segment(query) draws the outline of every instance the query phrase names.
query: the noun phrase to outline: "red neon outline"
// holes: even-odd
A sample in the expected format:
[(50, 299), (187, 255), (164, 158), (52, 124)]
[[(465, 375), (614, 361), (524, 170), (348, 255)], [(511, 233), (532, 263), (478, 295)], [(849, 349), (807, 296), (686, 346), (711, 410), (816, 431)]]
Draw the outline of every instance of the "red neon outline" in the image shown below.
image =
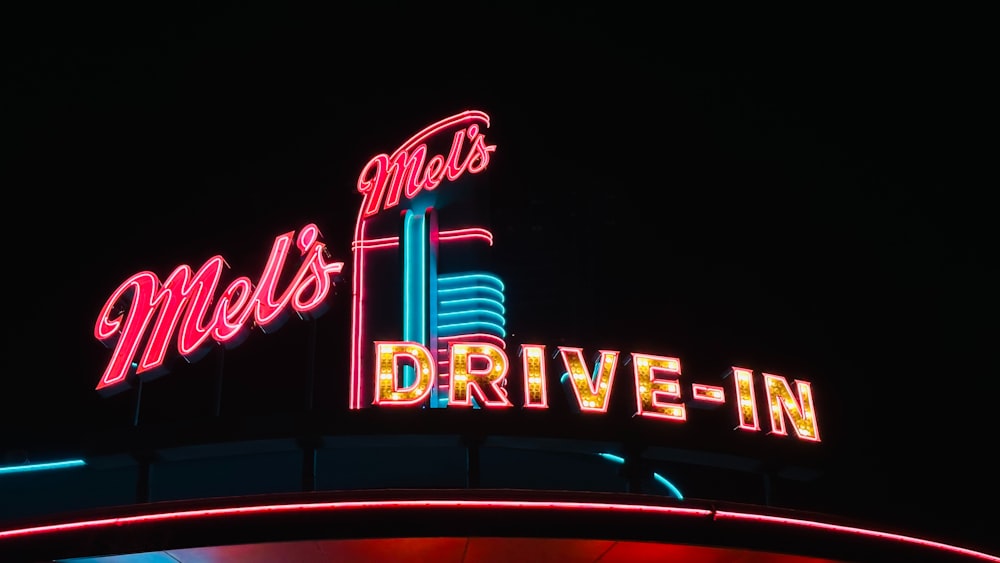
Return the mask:
[(320, 232), (316, 224), (308, 224), (300, 230), (296, 243), (302, 256), (303, 264), (288, 288), (292, 293), (291, 305), (293, 310), (302, 318), (317, 318), (329, 308), (325, 303), (327, 295), (334, 286), (330, 276), (342, 273), (344, 262), (327, 263), (325, 259), (327, 251), (325, 245), (319, 242)]
[[(140, 335), (145, 333), (150, 321), (155, 301), (155, 295), (159, 288), (159, 278), (149, 271), (135, 274), (123, 282), (109, 297), (99, 315), (94, 332), (95, 337), (108, 347), (114, 347), (112, 357), (104, 371), (97, 387), (98, 391), (126, 381), (132, 359), (136, 356), (141, 339)], [(111, 316), (119, 300), (127, 295), (131, 296), (132, 306), (127, 313), (122, 312), (112, 320)], [(134, 309), (136, 302), (141, 300), (141, 306), (148, 309), (150, 314), (136, 315)], [(121, 328), (123, 316), (125, 319), (124, 328)]]
[[(468, 228), (445, 231), (439, 231), (438, 236), (440, 241), (485, 240), (491, 247), (493, 243), (493, 238), (492, 234), (489, 230), (481, 228)], [(368, 250), (372, 249), (398, 247), (399, 241), (399, 236), (393, 236), (361, 241), (353, 241), (351, 250), (364, 249)]]
[(505, 349), (506, 343), (502, 338), (488, 333), (467, 333), (469, 334), (464, 334), (448, 336), (439, 336), (437, 340), (446, 342), (451, 340), (455, 340), (459, 342), (481, 342), (484, 340), (489, 341)]
[[(135, 373), (150, 377), (166, 371), (164, 365), (167, 349), (176, 335), (178, 353), (189, 361), (196, 361), (206, 350), (205, 345), (209, 337), (232, 346), (242, 341), (239, 337), (252, 315), (260, 330), (277, 329), (288, 313), (288, 305), (303, 316), (318, 316), (333, 284), (329, 277), (342, 271), (343, 262), (326, 262), (324, 245), (318, 241), (319, 230), (313, 223), (301, 228), (298, 245), (304, 257), (297, 272), (279, 299), (274, 300), (274, 291), (284, 265), (294, 230), (276, 237), (258, 286), (250, 292), (252, 285), (247, 278), (241, 277), (229, 284), (210, 315), (208, 311), (217, 288), (225, 261), (218, 254), (206, 261), (195, 274), (187, 264), (176, 267), (163, 283), (151, 272), (138, 272), (114, 290), (102, 309), (94, 329), (94, 336), (114, 351), (96, 388), (100, 393), (115, 393), (112, 387), (126, 381), (144, 336), (145, 347), (136, 363)], [(132, 301), (122, 310), (119, 301), (127, 297)], [(152, 321), (152, 332), (146, 335)]]
[[(362, 362), (365, 337), (362, 319), (364, 307), (364, 273), (365, 235), (366, 219), (369, 215), (366, 211), (371, 205), (370, 199), (364, 189), (360, 189), (364, 172), (375, 159), (372, 158), (359, 177), (359, 189), (365, 195), (359, 208), (354, 233), (354, 242), (352, 282), (352, 337), (349, 403), (349, 409), (355, 410), (362, 408), (363, 383)], [(484, 112), (476, 110), (468, 110), (429, 125), (406, 141), (396, 152), (405, 150), (422, 140), (450, 126), (471, 122), (482, 121), (487, 128), (490, 124), (489, 116)], [(469, 171), (474, 174), (485, 168), (489, 158), (484, 159), (473, 170), (472, 156), (477, 153), (473, 150), (465, 164), (470, 166)], [(479, 135), (476, 140), (480, 142), (477, 148), (483, 151), (488, 158), (489, 151), (496, 150), (494, 145), (488, 152), (482, 143), (483, 135)], [(448, 168), (447, 164), (442, 168), (435, 171), (435, 175)], [(434, 186), (424, 185), (429, 190)], [(488, 240), (492, 245), (492, 234)], [(428, 178), (425, 172), (425, 185)]]
[[(760, 431), (759, 417), (758, 417), (752, 370), (736, 367), (732, 367), (733, 378), (737, 399), (736, 403), (738, 424), (737, 428), (742, 430), (753, 431)], [(752, 417), (752, 425), (747, 423), (744, 415), (742, 406), (745, 402), (751, 407)], [(745, 376), (748, 384), (749, 397), (744, 397), (741, 392), (740, 385), (741, 378)]]
[[(536, 344), (521, 344), (520, 352), (522, 359), (522, 369), (524, 400), (521, 408), (547, 409), (549, 407), (548, 402), (545, 345)], [(539, 394), (541, 398), (541, 402), (533, 402), (531, 396), (529, 378), (533, 376), (539, 377)], [(538, 351), (539, 365), (538, 373), (533, 374), (529, 366), (529, 351)]]
[[(701, 401), (717, 403), (725, 403), (725, 393), (722, 387), (693, 383), (692, 386), (692, 395), (693, 399)], [(716, 392), (720, 395), (717, 397), (712, 396), (712, 392)]]
[[(375, 215), (380, 210), (387, 210), (398, 204), (401, 193), (405, 191), (409, 200), (423, 189), (433, 189), (442, 180), (441, 173), (451, 181), (457, 180), (464, 172), (477, 173), (485, 169), (491, 152), (495, 151), (495, 145), (485, 145), (485, 135), (479, 132), (478, 120), (489, 128), (490, 120), (488, 115), (478, 110), (468, 110), (441, 120), (426, 127), (406, 141), (390, 155), (383, 153), (375, 156), (363, 167), (357, 182), (357, 190), (364, 195), (360, 214), (365, 218)], [(451, 150), (443, 166), (434, 171), (435, 177), (430, 177), (431, 167), (423, 165), (427, 150), (424, 141), (444, 130), (457, 125), (463, 125), (462, 129), (453, 133)], [(463, 163), (458, 162), (466, 135), (471, 142), (469, 153)], [(373, 165), (375, 169), (374, 177), (368, 177)], [(421, 167), (424, 173), (421, 179)]]
[(482, 228), (467, 228), (439, 232), (439, 241), (451, 241), (474, 240), (478, 239), (486, 241), (490, 247), (493, 245), (493, 235), (489, 230)]
[[(206, 325), (202, 324), (211, 303), (211, 294), (218, 284), (222, 269), (227, 264), (221, 256), (215, 256), (205, 263), (192, 281), (197, 286), (191, 288), (196, 294), (191, 302), (189, 312), (185, 317), (178, 334), (177, 343), (178, 351), (182, 357), (189, 361), (197, 359), (208, 350), (204, 345), (212, 335), (217, 317), (214, 311), (210, 322)], [(214, 269), (214, 279), (206, 291), (205, 284), (201, 277), (203, 271), (211, 273)]]
[[(197, 329), (190, 329), (189, 324), (193, 319), (197, 327), (204, 316), (211, 301), (211, 296), (218, 284), (224, 262), (223, 258), (217, 255), (211, 258), (194, 274), (188, 265), (179, 265), (161, 285), (146, 315), (156, 314), (156, 320), (150, 333), (143, 353), (137, 365), (136, 373), (141, 374), (145, 372), (162, 373), (168, 347), (183, 315), (183, 327), (177, 339), (178, 350), (183, 357), (188, 358), (193, 356), (196, 350), (194, 346), (187, 346), (186, 338)], [(202, 330), (203, 336), (209, 336), (209, 330)], [(200, 345), (204, 343), (203, 339), (195, 344)], [(210, 284), (206, 289), (206, 280)]]
[(48, 533), (91, 528), (114, 527), (158, 521), (264, 513), (364, 509), (379, 509), (392, 510), (405, 508), (540, 509), (585, 510), (603, 510), (615, 512), (638, 512), (699, 517), (708, 517), (712, 515), (712, 510), (702, 509), (637, 504), (559, 501), (439, 500), (362, 501), (348, 501), (257, 505), (223, 508), (179, 511), (63, 523), (0, 531), (0, 539), (6, 539)]
[[(615, 376), (617, 370), (619, 351), (600, 350), (598, 362), (600, 366), (597, 378), (591, 377), (591, 368), (587, 365), (582, 348), (558, 346), (558, 350), (570, 379), (569, 386), (576, 400), (581, 412), (590, 412), (605, 413), (608, 409)], [(600, 397), (600, 383), (606, 379), (607, 392), (600, 407), (585, 406), (579, 389), (575, 382), (575, 378), (570, 363), (568, 353), (574, 353), (584, 371), (588, 384), (589, 391), (592, 396)], [(606, 357), (613, 358), (610, 364), (610, 372), (605, 376)]]
[[(245, 324), (250, 318), (252, 313), (254, 320), (265, 333), (268, 325), (283, 320), (284, 308), (291, 296), (291, 284), (276, 303), (274, 296), (274, 292), (278, 277), (284, 265), (286, 255), (291, 246), (291, 242), (294, 232), (287, 232), (276, 238), (259, 282), (255, 288), (250, 305), (244, 311), (240, 318), (241, 322)], [(260, 298), (263, 292), (263, 300)]]
[(774, 516), (752, 513), (745, 513), (715, 510), (714, 515), (715, 519), (763, 522), (791, 526), (801, 527), (889, 540), (932, 548), (982, 559), (986, 561), (1000, 562), (1000, 558), (986, 553), (943, 543), (904, 535), (856, 527), (826, 523), (808, 520)]
[(311, 223), (304, 226), (299, 232), (296, 242), (296, 244), (300, 251), (300, 254), (305, 254), (320, 237), (320, 232), (318, 228), (315, 224)]
[(248, 326), (240, 321), (243, 309), (253, 292), (252, 282), (248, 277), (242, 276), (233, 280), (221, 295), (215, 311), (214, 326), (212, 333), (212, 338), (222, 344), (228, 349), (242, 342), (249, 330)]
[(399, 247), (399, 236), (393, 236), (363, 241), (355, 240), (352, 244), (352, 250), (364, 249), (368, 250), (375, 249)]
[[(796, 385), (798, 396), (791, 391), (787, 379), (781, 376), (767, 373), (763, 373), (764, 382), (773, 434), (783, 436), (788, 435), (784, 425), (784, 414), (795, 423), (794, 417), (787, 404), (778, 397), (774, 397), (769, 383), (773, 381), (781, 384), (785, 392), (795, 403), (795, 408), (803, 419), (811, 420), (815, 436), (809, 436), (802, 433), (796, 424), (792, 425), (798, 438), (802, 440), (820, 442), (820, 436), (817, 417), (812, 402), (811, 384), (807, 381), (799, 380), (793, 380)], [(780, 412), (774, 413), (775, 406), (780, 407)]]
[[(477, 399), (486, 407), (509, 407), (513, 406), (507, 395), (506, 391), (502, 386), (509, 371), (509, 360), (503, 349), (490, 343), (472, 342), (462, 342), (449, 344), (449, 361), (451, 365), (451, 374), (449, 390), (449, 406), (472, 406), (472, 395), (475, 394)], [(458, 400), (455, 396), (455, 391), (459, 381), (456, 377), (455, 358), (457, 354), (456, 349), (468, 348), (464, 355), (466, 359), (464, 367), (467, 376), (464, 382), (465, 388), (465, 400)], [(470, 368), (474, 357), (485, 359), (487, 363), (486, 367), (478, 370)], [(488, 383), (500, 400), (490, 400), (483, 388), (482, 383)], [(500, 375), (494, 376), (498, 362), (500, 369)]]
[[(681, 396), (679, 379), (657, 379), (657, 372), (664, 372), (681, 376), (680, 358), (637, 353), (632, 353), (633, 372), (635, 385), (636, 409), (636, 414), (640, 416), (681, 422), (686, 421), (687, 410), (683, 404), (675, 401), (671, 402), (662, 402), (657, 396), (664, 396), (671, 397), (679, 401)], [(640, 389), (642, 382), (650, 387), (650, 402), (649, 407), (653, 409), (676, 409), (680, 415), (672, 415), (660, 410), (647, 410), (643, 404), (643, 394)], [(649, 362), (648, 380), (640, 382), (640, 359)], [(676, 364), (676, 368), (667, 367), (672, 363)], [(668, 387), (673, 387), (676, 391), (669, 391)]]
[(1000, 557), (966, 548), (916, 537), (851, 526), (833, 524), (811, 520), (766, 515), (757, 513), (637, 504), (557, 501), (450, 500), (429, 499), (425, 500), (363, 501), (347, 501), (254, 505), (220, 508), (153, 513), (140, 515), (77, 521), (5, 530), (0, 531), (0, 540), (76, 530), (119, 527), (153, 522), (267, 513), (372, 509), (393, 510), (412, 508), (571, 510), (588, 510), (612, 512), (657, 514), (723, 520), (747, 521), (813, 529), (892, 541), (958, 554), (996, 563), (1000, 563)]
[[(147, 317), (155, 314), (155, 319), (145, 347), (137, 363), (136, 374), (159, 371), (165, 360), (168, 345), (173, 339), (176, 326), (189, 302), (189, 297), (192, 290), (192, 269), (187, 265), (180, 265), (160, 285), (149, 309), (141, 312)], [(142, 339), (143, 333), (133, 335), (122, 335), (126, 339), (133, 337)], [(203, 267), (198, 272), (197, 279), (208, 270)], [(216, 261), (217, 257), (213, 257), (205, 265)], [(201, 287), (202, 283), (196, 282), (197, 287)]]
[[(349, 403), (349, 409), (361, 409), (362, 386), (361, 367), (361, 343), (363, 339), (363, 329), (360, 317), (363, 308), (364, 296), (363, 286), (364, 250), (360, 249), (353, 251), (352, 294), (352, 348), (350, 353), (351, 361), (351, 379)], [(363, 241), (366, 223), (362, 219), (362, 215), (359, 210), (355, 232), (355, 241)]]
[[(419, 395), (411, 399), (402, 399), (382, 398), (381, 393), (381, 359), (376, 363), (375, 392), (374, 404), (381, 406), (408, 406), (418, 404), (424, 401), (429, 397), (436, 380), (437, 369), (427, 348), (417, 343), (400, 341), (376, 341), (375, 346), (376, 358), (380, 358), (382, 354), (387, 352), (392, 354), (391, 393), (408, 394), (416, 390), (421, 383), (425, 382), (424, 388)], [(419, 374), (416, 378), (412, 386), (405, 388), (396, 388), (399, 381), (399, 360), (408, 360)], [(429, 373), (426, 378), (422, 376), (423, 369), (428, 369)], [(417, 354), (410, 353), (408, 349), (417, 349)], [(383, 352), (383, 348), (389, 349)]]

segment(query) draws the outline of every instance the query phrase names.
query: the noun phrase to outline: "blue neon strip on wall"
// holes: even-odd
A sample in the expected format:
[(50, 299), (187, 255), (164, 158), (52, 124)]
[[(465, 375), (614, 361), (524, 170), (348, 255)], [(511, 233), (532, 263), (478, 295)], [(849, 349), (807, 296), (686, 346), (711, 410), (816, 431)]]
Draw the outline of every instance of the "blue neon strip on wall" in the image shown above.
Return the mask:
[[(403, 253), (403, 340), (429, 345), (428, 328), (429, 323), (428, 319), (429, 313), (427, 285), (429, 281), (427, 257), (428, 253), (429, 237), (427, 232), (428, 218), (424, 213), (419, 215), (410, 210), (405, 213), (402, 239)], [(404, 387), (412, 385), (416, 378), (412, 366), (402, 366), (402, 383)]]
[(474, 310), (489, 310), (501, 315), (505, 315), (505, 308), (500, 302), (489, 298), (467, 298), (461, 299), (446, 300), (439, 302), (439, 313), (447, 313)]
[(599, 456), (603, 458), (620, 464), (624, 464), (625, 459), (619, 456), (613, 454), (607, 453), (598, 453)]
[(668, 480), (664, 477), (658, 473), (653, 472), (654, 479), (665, 486), (676, 498), (680, 500), (684, 500), (684, 498), (680, 491)]
[(481, 297), (493, 298), (497, 301), (504, 302), (504, 296), (502, 292), (493, 288), (482, 286), (470, 286), (451, 289), (441, 289), (439, 285), (438, 295), (440, 299), (444, 299), (483, 298)]
[[(679, 500), (685, 500), (679, 489), (667, 479), (658, 473), (654, 472), (653, 475), (654, 480), (666, 487), (673, 496)], [(623, 457), (608, 453), (601, 452), (596, 455), (619, 464), (624, 464), (625, 460)]]
[(427, 275), (427, 265), (426, 261), (428, 240), (426, 233), (426, 216), (415, 214), (411, 211), (407, 211), (404, 221), (404, 234), (403, 243), (404, 249), (403, 311), (404, 315), (403, 340), (427, 345), (427, 297), (426, 293)]
[(87, 463), (81, 459), (74, 459), (61, 461), (40, 463), (26, 464), (11, 466), (0, 467), (0, 475), (25, 472), (42, 471), (84, 466)]
[(465, 334), (472, 332), (483, 332), (504, 338), (506, 335), (504, 328), (494, 323), (477, 321), (478, 322), (471, 322), (441, 325), (438, 326), (439, 332), (439, 336), (453, 336)]
[(492, 322), (501, 326), (505, 326), (505, 318), (501, 315), (491, 311), (481, 310), (468, 310), (458, 312), (442, 313), (438, 315), (439, 323), (452, 324), (467, 322)]
[[(475, 333), (486, 333), (503, 339), (506, 335), (504, 325), (506, 324), (503, 291), (505, 286), (498, 277), (486, 272), (459, 272), (437, 276), (437, 290), (436, 333), (438, 337), (460, 337)], [(478, 402), (472, 397), (473, 408), (480, 408)], [(447, 397), (438, 404), (444, 407), (447, 403)]]
[(463, 287), (473, 287), (484, 286), (493, 288), (501, 292), (505, 289), (504, 285), (500, 279), (494, 275), (483, 273), (464, 273), (458, 274), (442, 275), (438, 277), (439, 289), (451, 289)]

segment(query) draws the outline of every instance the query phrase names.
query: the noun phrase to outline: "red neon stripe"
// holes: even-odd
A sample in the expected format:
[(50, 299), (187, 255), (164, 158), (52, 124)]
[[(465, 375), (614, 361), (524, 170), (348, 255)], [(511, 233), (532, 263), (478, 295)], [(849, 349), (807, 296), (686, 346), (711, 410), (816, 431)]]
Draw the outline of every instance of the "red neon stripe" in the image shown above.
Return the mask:
[(909, 536), (855, 527), (798, 519), (750, 513), (745, 513), (722, 511), (715, 511), (715, 518), (746, 521), (762, 522), (822, 530), (889, 540), (932, 548), (982, 559), (986, 561), (1000, 562), (1000, 557), (943, 543)]
[(468, 110), (444, 119), (436, 123), (429, 125), (419, 132), (415, 134), (400, 146), (393, 154), (393, 156), (404, 150), (408, 150), (416, 145), (426, 138), (453, 125), (478, 120), (482, 120), (488, 128), (490, 124), (490, 117), (484, 112), (476, 110)]
[[(492, 234), (489, 230), (481, 228), (467, 228), (439, 232), (439, 240), (446, 241), (455, 241), (480, 239), (486, 241), (491, 247), (493, 242)], [(371, 249), (397, 247), (399, 243), (399, 237), (397, 236), (379, 238), (353, 241), (352, 250), (363, 249)]]
[(655, 513), (663, 514), (707, 517), (711, 515), (711, 510), (662, 506), (613, 503), (569, 502), (445, 500), (400, 500), (396, 501), (357, 501), (264, 505), (169, 512), (123, 517), (81, 521), (0, 531), (0, 539), (5, 539), (56, 532), (118, 526), (151, 522), (247, 514), (363, 509), (434, 508), (502, 508), (596, 510)]
[[(363, 325), (362, 320), (364, 292), (363, 288), (364, 274), (364, 251), (362, 249), (354, 252), (354, 264), (352, 294), (352, 337), (351, 364), (351, 379), (349, 409), (361, 409), (362, 393), (361, 361), (362, 357), (361, 346), (363, 334)], [(355, 230), (355, 240), (363, 240), (366, 223), (362, 219), (362, 213), (359, 212)]]
[[(469, 334), (464, 334), (449, 336), (439, 336), (438, 340), (443, 341), (470, 342), (476, 342), (480, 341), (493, 342), (497, 343), (501, 348), (505, 348), (505, 341), (501, 338), (491, 334), (485, 333), (467, 333)], [(439, 352), (443, 351), (447, 352), (449, 349), (438, 349)]]
[(352, 250), (365, 249), (371, 249), (397, 247), (399, 243), (399, 237), (385, 237), (383, 238), (353, 241)]
[(481, 228), (466, 228), (439, 232), (439, 240), (445, 241), (458, 240), (464, 240), (479, 239), (487, 241), (491, 247), (493, 243), (492, 233), (489, 230)]
[(363, 509), (433, 508), (520, 509), (603, 510), (613, 512), (643, 512), (647, 513), (760, 522), (809, 528), (889, 540), (936, 549), (999, 563), (1000, 557), (939, 542), (898, 534), (821, 522), (760, 514), (665, 506), (616, 503), (579, 502), (447, 500), (399, 500), (395, 501), (359, 501), (279, 504), (168, 512), (133, 516), (81, 521), (0, 531), (0, 539), (6, 539), (66, 531), (128, 525), (151, 522), (246, 514)]

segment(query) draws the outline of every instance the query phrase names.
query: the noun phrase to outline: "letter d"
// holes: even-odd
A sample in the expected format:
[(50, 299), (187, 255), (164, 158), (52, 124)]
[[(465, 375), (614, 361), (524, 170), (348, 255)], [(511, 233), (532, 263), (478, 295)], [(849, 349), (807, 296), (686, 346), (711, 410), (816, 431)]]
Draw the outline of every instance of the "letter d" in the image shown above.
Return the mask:
[[(426, 347), (413, 342), (381, 341), (375, 343), (378, 370), (376, 376), (376, 391), (374, 405), (412, 405), (420, 403), (427, 399), (437, 377), (437, 367), (430, 352)], [(413, 366), (416, 377), (414, 383), (407, 387), (402, 387), (402, 375), (400, 367), (403, 362)]]

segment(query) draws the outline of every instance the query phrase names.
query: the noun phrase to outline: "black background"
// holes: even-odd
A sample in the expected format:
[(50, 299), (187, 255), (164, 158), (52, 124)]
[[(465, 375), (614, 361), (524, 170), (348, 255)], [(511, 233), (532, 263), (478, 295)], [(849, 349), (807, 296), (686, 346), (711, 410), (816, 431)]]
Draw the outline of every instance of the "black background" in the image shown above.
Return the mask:
[[(368, 157), (392, 150), (423, 125), (465, 109), (483, 109), (494, 119), (486, 138), (499, 146), (489, 170), (494, 224), (516, 340), (678, 355), (690, 380), (712, 384), (732, 364), (813, 381), (823, 441), (826, 468), (809, 508), (884, 521), (899, 529), (997, 552), (990, 509), (998, 499), (992, 412), (997, 389), (991, 332), (996, 268), (991, 183), (974, 172), (987, 157), (981, 35), (972, 18), (949, 14), (730, 14), (724, 19), (618, 9), (517, 10), (487, 5), (434, 14), (412, 9), (310, 11), (232, 4), (209, 9), (69, 10), (9, 14), (4, 82), (5, 296), (9, 304), (0, 447), (13, 462), (51, 438), (132, 422), (125, 397), (98, 398), (93, 390), (109, 354), (91, 335), (104, 298), (126, 277), (146, 268), (164, 276), (178, 264), (197, 265), (220, 252), (237, 273), (255, 276), (274, 236), (316, 221), (334, 253), (349, 263), (348, 246), (358, 203), (353, 183)], [(205, 397), (190, 393), (169, 399), (175, 414), (210, 408)], [(191, 384), (193, 365), (154, 383), (175, 391)], [(339, 304), (324, 320), (334, 333), (349, 320)], [(282, 392), (249, 380), (242, 392), (255, 397)]]

